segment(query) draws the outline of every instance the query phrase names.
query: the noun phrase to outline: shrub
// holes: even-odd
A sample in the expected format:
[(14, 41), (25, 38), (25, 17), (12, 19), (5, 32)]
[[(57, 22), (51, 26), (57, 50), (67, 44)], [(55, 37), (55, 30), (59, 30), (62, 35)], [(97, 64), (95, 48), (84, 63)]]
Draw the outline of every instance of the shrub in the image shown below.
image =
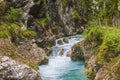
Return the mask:
[(18, 8), (15, 8), (11, 7), (8, 11), (5, 17), (5, 19), (9, 22), (17, 22), (21, 20), (22, 18), (22, 10)]
[(109, 29), (105, 31), (104, 38), (102, 43), (99, 49), (98, 56), (98, 60), (102, 61), (103, 62), (108, 62), (112, 60), (114, 58), (120, 54), (119, 50), (120, 52), (120, 30), (114, 29)]
[(93, 42), (97, 45), (94, 46), (99, 45), (102, 43), (105, 30), (104, 28), (100, 27), (91, 27), (91, 28), (86, 30), (84, 33), (85, 37), (85, 42), (87, 43), (91, 43)]
[(27, 40), (32, 39), (36, 36), (36, 33), (33, 31), (29, 29), (25, 30), (21, 29), (20, 25), (19, 24), (9, 23), (2, 23), (0, 26), (0, 38), (6, 38), (11, 37), (12, 41), (16, 43), (17, 43), (22, 40), (29, 39)]

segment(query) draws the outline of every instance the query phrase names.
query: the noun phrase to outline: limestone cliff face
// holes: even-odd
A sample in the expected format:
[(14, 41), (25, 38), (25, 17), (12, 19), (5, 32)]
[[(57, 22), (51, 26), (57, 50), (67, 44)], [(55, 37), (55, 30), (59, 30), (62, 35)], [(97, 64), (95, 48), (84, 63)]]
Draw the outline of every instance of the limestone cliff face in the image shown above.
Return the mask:
[(58, 33), (62, 33), (64, 35), (70, 35), (78, 33), (82, 33), (83, 29), (82, 25), (79, 24), (79, 21), (81, 21), (80, 19), (80, 15), (76, 8), (77, 7), (79, 7), (75, 5), (75, 2), (77, 1), (71, 0), (66, 0), (68, 1), (62, 0), (52, 0), (50, 1), (48, 0), (48, 8), (51, 22), (50, 20), (50, 26), (54, 27), (53, 28), (53, 30), (54, 30), (58, 28), (58, 30), (56, 30)]

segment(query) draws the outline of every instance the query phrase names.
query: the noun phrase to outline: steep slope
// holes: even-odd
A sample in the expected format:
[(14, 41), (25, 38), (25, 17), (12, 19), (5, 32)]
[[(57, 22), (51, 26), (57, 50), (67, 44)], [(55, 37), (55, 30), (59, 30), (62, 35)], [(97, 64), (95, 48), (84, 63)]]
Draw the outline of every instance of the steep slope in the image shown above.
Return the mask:
[[(87, 33), (86, 36), (85, 40), (84, 40), (80, 42), (76, 45), (73, 48), (74, 51), (76, 49), (78, 51), (80, 50), (76, 48), (79, 47), (83, 50), (84, 55), (81, 56), (84, 56), (86, 64), (85, 66), (86, 70), (85, 68), (86, 73), (88, 76), (89, 77), (93, 80), (118, 80), (120, 79), (119, 68), (118, 70), (119, 66), (119, 60), (120, 50), (119, 52), (120, 48), (119, 46), (120, 44), (120, 30), (112, 28), (95, 27), (92, 28), (85, 33)], [(75, 54), (73, 50), (73, 55)], [(82, 55), (80, 53), (78, 54)], [(78, 56), (75, 57), (78, 58)]]

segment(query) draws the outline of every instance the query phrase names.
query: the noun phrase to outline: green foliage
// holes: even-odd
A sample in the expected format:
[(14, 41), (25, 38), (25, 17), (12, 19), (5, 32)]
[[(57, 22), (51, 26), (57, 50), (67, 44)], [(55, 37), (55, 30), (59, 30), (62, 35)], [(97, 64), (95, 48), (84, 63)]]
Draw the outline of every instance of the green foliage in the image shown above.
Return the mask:
[(11, 35), (10, 34), (8, 30), (5, 25), (1, 25), (3, 26), (0, 26), (0, 38), (7, 38)]
[(1, 2), (0, 5), (0, 15), (1, 17), (4, 13), (6, 9), (5, 10), (6, 6), (6, 2), (4, 1), (5, 2)]
[(66, 7), (67, 5), (67, 0), (61, 0), (63, 6)]
[(2, 23), (0, 26), (0, 38), (5, 38), (12, 37), (10, 38), (14, 41), (13, 42), (17, 43), (21, 40), (28, 39), (33, 39), (36, 35), (37, 34), (33, 31), (28, 29), (26, 30), (21, 29), (20, 25), (12, 23)]
[(39, 22), (42, 27), (45, 27), (48, 23), (49, 20), (46, 18), (43, 18), (39, 19)]
[(103, 34), (104, 36), (105, 29), (101, 27), (92, 27), (88, 29), (84, 32), (85, 38), (85, 42), (88, 43), (94, 42), (95, 43), (94, 47), (95, 46), (102, 43), (103, 39)]
[(110, 61), (115, 57), (119, 55), (120, 45), (120, 30), (114, 29), (107, 29), (109, 30), (106, 29), (104, 36), (104, 38), (101, 46), (100, 47), (98, 55), (98, 59), (104, 62), (109, 62)]
[(73, 11), (73, 19), (78, 20), (82, 19), (81, 18), (77, 10), (75, 8)]
[[(120, 54), (119, 50), (120, 52), (120, 30), (112, 28), (95, 27), (93, 27), (89, 29), (88, 29), (85, 34), (86, 35), (85, 39), (85, 43), (90, 44), (93, 49), (94, 52), (96, 56), (97, 62), (99, 62), (103, 64), (107, 64), (108, 63), (113, 59), (119, 55)], [(97, 49), (95, 48), (96, 46), (97, 48)]]
[(120, 50), (120, 30), (114, 29), (109, 29), (109, 31), (106, 31), (106, 35), (105, 33), (103, 45), (107, 45), (105, 46), (109, 47), (110, 50)]
[(5, 17), (5, 19), (9, 22), (17, 22), (21, 20), (22, 18), (22, 10), (18, 8), (16, 8), (10, 7), (10, 8), (7, 13)]
[(21, 36), (23, 36), (25, 38), (32, 39), (36, 37), (34, 36), (38, 35), (33, 31), (28, 29), (29, 30), (21, 30), (20, 32)]
[(118, 0), (118, 6), (120, 6), (120, 0)]

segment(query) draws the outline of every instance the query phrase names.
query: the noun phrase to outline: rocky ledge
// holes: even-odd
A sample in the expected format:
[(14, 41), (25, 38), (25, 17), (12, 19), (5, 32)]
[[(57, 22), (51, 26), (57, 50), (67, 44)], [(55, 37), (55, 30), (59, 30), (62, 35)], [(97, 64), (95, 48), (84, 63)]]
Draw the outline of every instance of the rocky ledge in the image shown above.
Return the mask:
[(0, 80), (41, 80), (40, 73), (34, 70), (28, 66), (19, 62), (12, 59), (6, 56), (0, 56)]

